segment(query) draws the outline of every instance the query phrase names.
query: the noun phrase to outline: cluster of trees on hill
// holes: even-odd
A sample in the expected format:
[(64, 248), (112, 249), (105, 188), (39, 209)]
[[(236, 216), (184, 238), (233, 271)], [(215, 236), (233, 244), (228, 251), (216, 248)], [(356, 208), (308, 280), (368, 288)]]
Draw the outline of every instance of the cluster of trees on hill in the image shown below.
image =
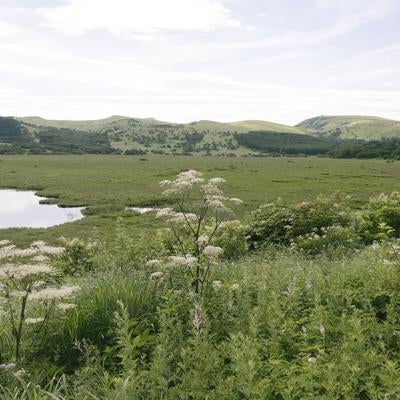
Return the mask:
[(300, 134), (269, 132), (250, 132), (246, 134), (238, 134), (234, 137), (241, 145), (266, 154), (291, 155), (322, 155), (334, 158), (358, 158), (362, 159), (377, 158), (400, 160), (400, 138), (390, 138), (379, 140), (365, 141), (339, 140), (332, 137), (330, 139)]
[(391, 138), (389, 139), (375, 140), (366, 142), (352, 143), (345, 143), (337, 145), (330, 151), (328, 155), (334, 158), (380, 158), (396, 160), (400, 160), (400, 138)]
[(17, 141), (23, 140), (26, 135), (26, 132), (18, 121), (11, 117), (0, 117), (0, 143), (13, 143)]
[(256, 131), (243, 134), (237, 134), (235, 137), (239, 144), (259, 152), (283, 155), (293, 155), (297, 154), (316, 155), (322, 155), (326, 154), (331, 150), (333, 145), (331, 141), (315, 137), (309, 135), (288, 133), (261, 131)]
[(52, 153), (60, 154), (64, 153), (71, 154), (101, 154), (120, 153), (120, 151), (112, 148), (108, 135), (104, 133), (75, 131), (70, 129), (63, 128), (45, 127), (36, 128), (29, 132), (28, 128), (13, 118), (9, 117), (0, 117), (0, 154), (33, 154)]

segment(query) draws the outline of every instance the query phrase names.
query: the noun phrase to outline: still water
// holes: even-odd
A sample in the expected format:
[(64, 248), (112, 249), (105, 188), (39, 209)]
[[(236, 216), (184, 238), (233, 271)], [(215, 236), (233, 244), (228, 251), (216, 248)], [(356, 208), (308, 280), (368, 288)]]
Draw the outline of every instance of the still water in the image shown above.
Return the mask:
[(0, 229), (11, 228), (45, 228), (78, 220), (84, 217), (81, 211), (83, 207), (66, 208), (62, 208), (52, 204), (42, 204), (38, 203), (44, 198), (35, 195), (34, 191), (19, 191), (11, 189), (0, 189)]

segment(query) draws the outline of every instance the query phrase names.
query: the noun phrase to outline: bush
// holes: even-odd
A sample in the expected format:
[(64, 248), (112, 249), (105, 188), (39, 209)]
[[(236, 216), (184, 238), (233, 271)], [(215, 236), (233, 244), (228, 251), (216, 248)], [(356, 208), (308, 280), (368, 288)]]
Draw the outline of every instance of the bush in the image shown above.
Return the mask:
[(321, 254), (338, 255), (348, 250), (357, 248), (360, 244), (360, 239), (355, 231), (352, 227), (344, 227), (340, 225), (334, 225), (321, 229), (321, 234), (314, 233), (299, 236), (293, 240), (293, 247), (305, 252), (306, 254), (315, 255)]
[(248, 249), (245, 234), (245, 227), (237, 220), (233, 220), (231, 221), (227, 221), (221, 225), (219, 230), (217, 231), (213, 241), (215, 245), (220, 247), (224, 249), (223, 257), (226, 259), (236, 259), (246, 254)]
[(366, 243), (371, 243), (375, 240), (381, 240), (390, 237), (400, 237), (400, 192), (394, 192), (389, 195), (382, 194), (378, 196), (371, 198), (369, 202), (366, 206), (362, 215), (362, 221), (359, 227), (360, 234)]
[(293, 206), (283, 206), (280, 201), (262, 206), (253, 214), (251, 221), (246, 232), (250, 247), (255, 248), (262, 244), (269, 244), (271, 243), (288, 245), (297, 241), (298, 237), (308, 238), (312, 235), (321, 237), (325, 235), (328, 228), (333, 226), (346, 228), (350, 229), (353, 223), (354, 217), (348, 205), (350, 198), (342, 194), (338, 193), (333, 195), (316, 197), (316, 199)]
[(65, 239), (65, 251), (59, 256), (57, 258), (55, 262), (58, 269), (65, 275), (78, 275), (93, 271), (95, 264), (95, 257), (98, 252), (100, 244), (95, 241), (90, 241), (86, 242), (80, 239), (74, 238), (74, 239)]

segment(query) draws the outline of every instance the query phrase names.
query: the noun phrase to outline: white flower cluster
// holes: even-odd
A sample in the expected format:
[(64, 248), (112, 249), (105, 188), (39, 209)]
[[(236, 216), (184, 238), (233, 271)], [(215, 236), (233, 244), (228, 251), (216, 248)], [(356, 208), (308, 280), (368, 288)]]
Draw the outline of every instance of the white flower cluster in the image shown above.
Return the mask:
[(0, 249), (0, 259), (5, 259), (25, 257), (31, 257), (37, 255), (59, 255), (64, 251), (64, 247), (57, 247), (49, 246), (46, 242), (42, 241), (37, 241), (32, 243), (30, 247), (23, 249), (18, 248), (9, 241), (3, 239)]
[(42, 254), (55, 255), (59, 255), (63, 253), (65, 249), (63, 247), (59, 247), (49, 246), (46, 242), (42, 241), (36, 241), (31, 244), (31, 248), (36, 249), (38, 253)]
[(187, 256), (171, 256), (167, 258), (167, 267), (191, 267), (197, 263), (198, 261), (199, 260), (195, 257), (189, 255)]
[(30, 299), (35, 300), (45, 300), (43, 301), (61, 299), (70, 297), (77, 292), (81, 288), (78, 286), (62, 286), (58, 288), (50, 287), (34, 292), (30, 295)]
[(200, 248), (202, 248), (206, 247), (210, 240), (208, 235), (204, 234), (203, 234), (199, 236), (197, 240), (197, 243)]
[(212, 283), (212, 287), (217, 290), (218, 289), (222, 288), (222, 282), (219, 280), (214, 280)]
[(40, 323), (44, 321), (44, 318), (26, 318), (25, 321), (25, 323), (30, 324), (35, 324)]
[(147, 261), (146, 266), (151, 267), (155, 266), (159, 266), (161, 262), (159, 262), (161, 261), (157, 259), (154, 259)]
[(211, 208), (216, 209), (226, 209), (224, 202), (228, 201), (235, 205), (239, 205), (243, 203), (241, 199), (237, 198), (229, 198), (224, 196), (222, 190), (217, 186), (220, 184), (225, 182), (225, 179), (217, 177), (209, 179), (207, 183), (201, 186), (201, 190), (205, 199), (206, 204)]
[(203, 253), (207, 258), (212, 259), (216, 259), (222, 256), (223, 252), (224, 252), (222, 248), (215, 246), (214, 246), (209, 245), (204, 248)]
[(50, 275), (55, 273), (52, 267), (45, 264), (26, 264), (18, 265), (12, 264), (8, 264), (0, 268), (0, 279), (4, 278), (23, 279), (29, 276), (36, 275)]
[(150, 279), (154, 280), (158, 280), (158, 279), (162, 278), (163, 274), (164, 273), (160, 271), (156, 271), (158, 272), (155, 272), (151, 274), (150, 275)]
[(195, 170), (190, 170), (181, 173), (177, 175), (176, 179), (172, 181), (170, 180), (165, 180), (160, 182), (160, 186), (166, 186), (167, 188), (163, 193), (164, 195), (169, 196), (179, 196), (183, 194), (192, 188), (196, 184), (201, 183), (204, 181), (201, 177), (203, 174)]
[(57, 306), (58, 309), (62, 311), (66, 311), (70, 309), (72, 309), (76, 307), (76, 304), (68, 303), (59, 303)]
[(186, 224), (192, 222), (197, 222), (198, 220), (196, 214), (192, 213), (188, 213), (176, 212), (174, 211), (170, 208), (161, 208), (163, 209), (159, 209), (156, 215), (156, 218), (164, 218), (169, 222), (178, 225)]

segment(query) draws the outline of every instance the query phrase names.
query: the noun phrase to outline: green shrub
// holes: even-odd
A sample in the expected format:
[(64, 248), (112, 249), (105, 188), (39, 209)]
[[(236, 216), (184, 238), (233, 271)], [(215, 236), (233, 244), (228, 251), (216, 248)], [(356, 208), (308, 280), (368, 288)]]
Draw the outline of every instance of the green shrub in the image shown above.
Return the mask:
[[(324, 237), (324, 242), (327, 242), (326, 232), (328, 228), (333, 226), (346, 228), (350, 234), (350, 227), (353, 223), (354, 217), (348, 205), (349, 198), (342, 194), (332, 194), (334, 195), (316, 197), (316, 199), (292, 206), (283, 206), (280, 201), (262, 206), (253, 214), (247, 230), (247, 237), (251, 248), (255, 248), (262, 244), (268, 244), (272, 243), (288, 245), (297, 241), (297, 238), (301, 238), (299, 242), (304, 242), (303, 238), (310, 239), (311, 236), (316, 237)], [(329, 230), (332, 235), (333, 243), (341, 244), (347, 240), (340, 239), (337, 234), (333, 235), (334, 230)]]
[(359, 226), (360, 234), (366, 243), (371, 243), (375, 240), (381, 240), (390, 237), (400, 237), (400, 192), (394, 192), (389, 195), (382, 194), (378, 196), (371, 198), (369, 202), (366, 206), (362, 215), (362, 221)]
[(59, 271), (60, 271), (65, 275), (78, 275), (94, 271), (96, 260), (96, 255), (98, 254), (100, 247), (100, 243), (96, 241), (85, 241), (81, 239), (73, 238), (75, 239), (65, 239), (65, 249), (63, 253), (55, 259), (55, 263)]
[(354, 249), (360, 246), (361, 242), (355, 230), (351, 227), (344, 227), (340, 225), (333, 225), (326, 228), (321, 228), (321, 234), (314, 233), (298, 236), (292, 243), (293, 248), (299, 249), (299, 250), (311, 255), (325, 254), (338, 255), (350, 249)]
[(245, 227), (237, 220), (230, 221), (226, 221), (225, 223), (221, 224), (220, 228), (216, 233), (214, 237), (213, 243), (218, 246), (224, 249), (223, 257), (226, 259), (236, 259), (246, 254), (248, 249), (247, 248), (247, 243), (245, 235)]

